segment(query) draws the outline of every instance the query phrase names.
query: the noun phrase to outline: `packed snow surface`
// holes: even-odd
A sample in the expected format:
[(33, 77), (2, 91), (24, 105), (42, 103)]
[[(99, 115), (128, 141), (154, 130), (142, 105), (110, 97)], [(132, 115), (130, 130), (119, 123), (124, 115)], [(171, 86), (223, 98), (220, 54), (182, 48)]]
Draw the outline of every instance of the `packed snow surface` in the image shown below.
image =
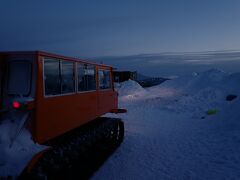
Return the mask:
[(1, 177), (5, 177), (12, 176), (13, 178), (17, 178), (35, 154), (45, 149), (47, 147), (41, 145), (35, 144), (31, 138), (31, 134), (29, 132), (26, 128), (21, 129), (17, 135), (15, 134), (18, 130), (19, 124), (19, 119), (16, 120), (12, 119), (8, 119), (0, 123), (0, 180), (2, 178)]
[[(108, 114), (108, 116), (120, 117), (124, 120), (125, 126), (125, 137), (124, 141), (117, 151), (115, 152), (92, 178), (93, 180), (102, 179), (200, 179), (218, 179), (240, 179), (240, 101), (239, 97), (240, 93), (240, 74), (229, 74), (217, 69), (213, 69), (202, 73), (193, 73), (193, 75), (188, 77), (180, 77), (173, 80), (167, 81), (157, 86), (146, 89), (141, 88), (136, 82), (130, 80), (124, 83), (118, 91), (120, 100), (120, 107), (128, 109), (128, 113), (120, 115), (114, 115)], [(226, 95), (233, 94), (239, 96), (231, 101), (226, 101)], [(215, 112), (212, 114), (207, 114), (209, 110)]]

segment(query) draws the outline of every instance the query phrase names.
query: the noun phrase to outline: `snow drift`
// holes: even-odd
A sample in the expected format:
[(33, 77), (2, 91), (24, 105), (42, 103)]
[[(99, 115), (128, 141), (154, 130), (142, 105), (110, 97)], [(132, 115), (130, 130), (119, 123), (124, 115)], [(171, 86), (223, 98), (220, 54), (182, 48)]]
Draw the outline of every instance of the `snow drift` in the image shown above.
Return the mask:
[[(185, 77), (180, 77), (151, 88), (143, 89), (136, 83), (131, 81), (126, 82), (119, 90), (120, 106), (128, 109), (128, 113), (124, 115), (117, 115), (125, 121), (126, 132), (125, 139), (122, 145), (117, 151), (104, 165), (95, 175), (92, 179), (200, 179), (239, 179), (240, 177), (240, 113), (239, 109), (240, 105), (240, 88), (239, 84), (240, 80), (240, 74), (230, 74), (217, 69), (212, 69), (202, 73), (195, 73), (191, 76)], [(226, 98), (230, 93), (238, 97), (228, 102)], [(210, 110), (215, 113), (206, 113)], [(129, 96), (134, 98), (125, 98)]]
[(142, 97), (145, 97), (143, 96), (147, 94), (146, 93), (145, 89), (141, 87), (138, 83), (132, 80), (130, 80), (126, 81), (127, 82), (121, 84), (119, 90), (118, 88), (118, 92), (121, 97), (119, 100), (122, 101), (136, 100)]
[(35, 144), (31, 138), (31, 135), (28, 130), (24, 128), (16, 138), (13, 142), (12, 136), (13, 138), (16, 128), (17, 130), (18, 123), (15, 121), (10, 120), (6, 120), (0, 123), (0, 177), (5, 177), (12, 176), (16, 178), (23, 170), (34, 155), (43, 150), (47, 147), (45, 146)]

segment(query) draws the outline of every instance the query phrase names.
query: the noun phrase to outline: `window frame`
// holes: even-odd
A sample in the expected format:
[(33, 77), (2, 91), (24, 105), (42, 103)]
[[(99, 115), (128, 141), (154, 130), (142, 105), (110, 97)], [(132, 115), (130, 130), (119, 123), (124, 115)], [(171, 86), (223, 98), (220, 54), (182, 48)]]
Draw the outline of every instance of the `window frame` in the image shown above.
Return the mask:
[[(88, 93), (100, 91), (108, 91), (112, 89), (113, 89), (112, 78), (112, 73), (111, 69), (108, 69), (104, 67), (98, 65), (85, 62), (71, 60), (54, 57), (43, 56), (42, 59), (42, 69), (43, 87), (43, 95), (45, 98), (52, 97), (64, 96), (76, 94)], [(60, 75), (59, 73), (60, 79), (60, 83), (61, 93), (59, 94), (52, 95), (50, 94), (46, 94), (45, 83), (45, 60), (47, 59), (54, 60), (59, 62), (59, 66), (60, 70), (59, 69)], [(95, 89), (93, 90), (78, 91), (78, 83), (79, 79), (78, 74), (78, 64), (95, 67), (94, 68), (95, 74), (94, 73), (95, 79)], [(72, 92), (66, 93), (62, 93), (62, 63), (60, 62), (65, 61), (72, 62), (73, 64), (74, 70), (73, 68), (74, 78), (74, 84), (75, 82), (74, 91)], [(109, 78), (110, 84), (109, 88), (102, 89), (100, 88), (100, 84), (99, 77), (100, 79), (99, 72), (99, 71), (108, 71), (109, 73)]]

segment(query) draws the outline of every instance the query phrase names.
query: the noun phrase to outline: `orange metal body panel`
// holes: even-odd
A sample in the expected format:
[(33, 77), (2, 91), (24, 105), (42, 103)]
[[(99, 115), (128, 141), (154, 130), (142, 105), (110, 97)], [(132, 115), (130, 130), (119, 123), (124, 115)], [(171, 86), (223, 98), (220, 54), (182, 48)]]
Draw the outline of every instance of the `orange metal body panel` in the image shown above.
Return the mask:
[[(75, 58), (67, 57), (40, 51), (23, 51), (18, 52), (0, 52), (0, 59), (2, 56), (9, 55), (15, 57), (23, 57), (28, 56), (35, 57), (37, 63), (36, 64), (36, 77), (34, 77), (35, 85), (35, 93), (34, 102), (30, 102), (28, 105), (28, 109), (32, 111), (33, 113), (32, 119), (30, 125), (29, 125), (34, 141), (41, 144), (70, 130), (78, 127), (104, 114), (109, 112), (113, 109), (116, 109), (118, 105), (117, 96), (117, 92), (114, 91), (113, 84), (112, 67), (106, 65), (89, 62)], [(81, 92), (75, 92), (71, 94), (65, 94), (57, 96), (47, 97), (44, 96), (43, 62), (43, 57), (47, 57), (70, 61), (79, 62), (88, 64), (95, 65), (97, 73), (99, 69), (111, 70), (112, 85), (111, 89), (104, 90), (100, 90), (98, 84), (98, 72), (96, 75), (96, 82), (97, 86), (95, 91)]]
[[(96, 91), (84, 92), (77, 92), (70, 94), (63, 95), (50, 97), (44, 97), (43, 76), (43, 72), (42, 65), (43, 57), (40, 53), (38, 56), (38, 65), (37, 90), (35, 108), (35, 115), (33, 135), (34, 140), (39, 143), (43, 143), (50, 139), (58, 136), (70, 130), (78, 127), (106, 113), (111, 111), (111, 109), (117, 108), (117, 92), (115, 92), (113, 88), (106, 90), (98, 90), (98, 77), (96, 77), (97, 89)], [(107, 69), (112, 70), (112, 68), (108, 66), (95, 64), (97, 69)], [(67, 59), (71, 60), (75, 61), (75, 59)], [(78, 60), (77, 62), (83, 62)]]

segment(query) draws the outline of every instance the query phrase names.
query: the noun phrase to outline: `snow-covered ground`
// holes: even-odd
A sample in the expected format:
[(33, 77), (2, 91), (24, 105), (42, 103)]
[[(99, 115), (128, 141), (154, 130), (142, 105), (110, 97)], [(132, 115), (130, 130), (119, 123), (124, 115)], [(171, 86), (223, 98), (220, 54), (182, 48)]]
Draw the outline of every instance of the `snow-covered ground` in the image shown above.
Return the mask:
[(46, 146), (38, 145), (40, 144), (35, 144), (31, 138), (31, 133), (30, 135), (29, 131), (24, 128), (19, 131), (19, 134), (17, 134), (20, 122), (13, 117), (14, 118), (6, 120), (0, 123), (0, 180), (1, 178), (2, 177), (6, 177), (11, 176), (15, 178), (22, 172), (26, 165), (27, 165), (34, 155), (43, 150), (46, 149)]
[[(229, 74), (216, 69), (214, 69), (198, 74), (194, 72), (192, 76), (186, 77), (181, 77), (147, 89), (143, 89), (135, 81), (129, 81), (123, 84), (119, 90), (120, 98), (120, 107), (128, 109), (128, 114), (114, 115), (108, 114), (108, 116), (121, 117), (125, 123), (125, 138), (123, 143), (116, 152), (112, 155), (92, 178), (93, 180), (104, 179), (192, 179), (240, 179), (240, 101), (239, 97), (240, 93), (240, 74)], [(237, 95), (237, 98), (231, 101), (226, 101), (226, 96), (230, 94)], [(207, 111), (214, 112), (208, 114)]]
[[(107, 116), (121, 117), (125, 123), (125, 138), (123, 143), (117, 150), (95, 174), (92, 178), (93, 180), (104, 179), (196, 179), (240, 179), (240, 123), (239, 119), (240, 115), (240, 88), (239, 84), (240, 80), (240, 73), (236, 74), (229, 74), (216, 69), (213, 69), (202, 73), (193, 73), (192, 76), (180, 77), (151, 88), (143, 89), (140, 85), (133, 81), (128, 81), (118, 87), (120, 107), (128, 109), (128, 114), (116, 115), (108, 114)], [(21, 172), (32, 156), (46, 147), (36, 144), (31, 140), (31, 136), (27, 130), (23, 129), (19, 135), (15, 137), (15, 133), (21, 123), (12, 119), (11, 120), (2, 122), (0, 128), (0, 176), (6, 176), (10, 174), (16, 176)], [(239, 96), (231, 101), (226, 101), (226, 97), (231, 94)]]

